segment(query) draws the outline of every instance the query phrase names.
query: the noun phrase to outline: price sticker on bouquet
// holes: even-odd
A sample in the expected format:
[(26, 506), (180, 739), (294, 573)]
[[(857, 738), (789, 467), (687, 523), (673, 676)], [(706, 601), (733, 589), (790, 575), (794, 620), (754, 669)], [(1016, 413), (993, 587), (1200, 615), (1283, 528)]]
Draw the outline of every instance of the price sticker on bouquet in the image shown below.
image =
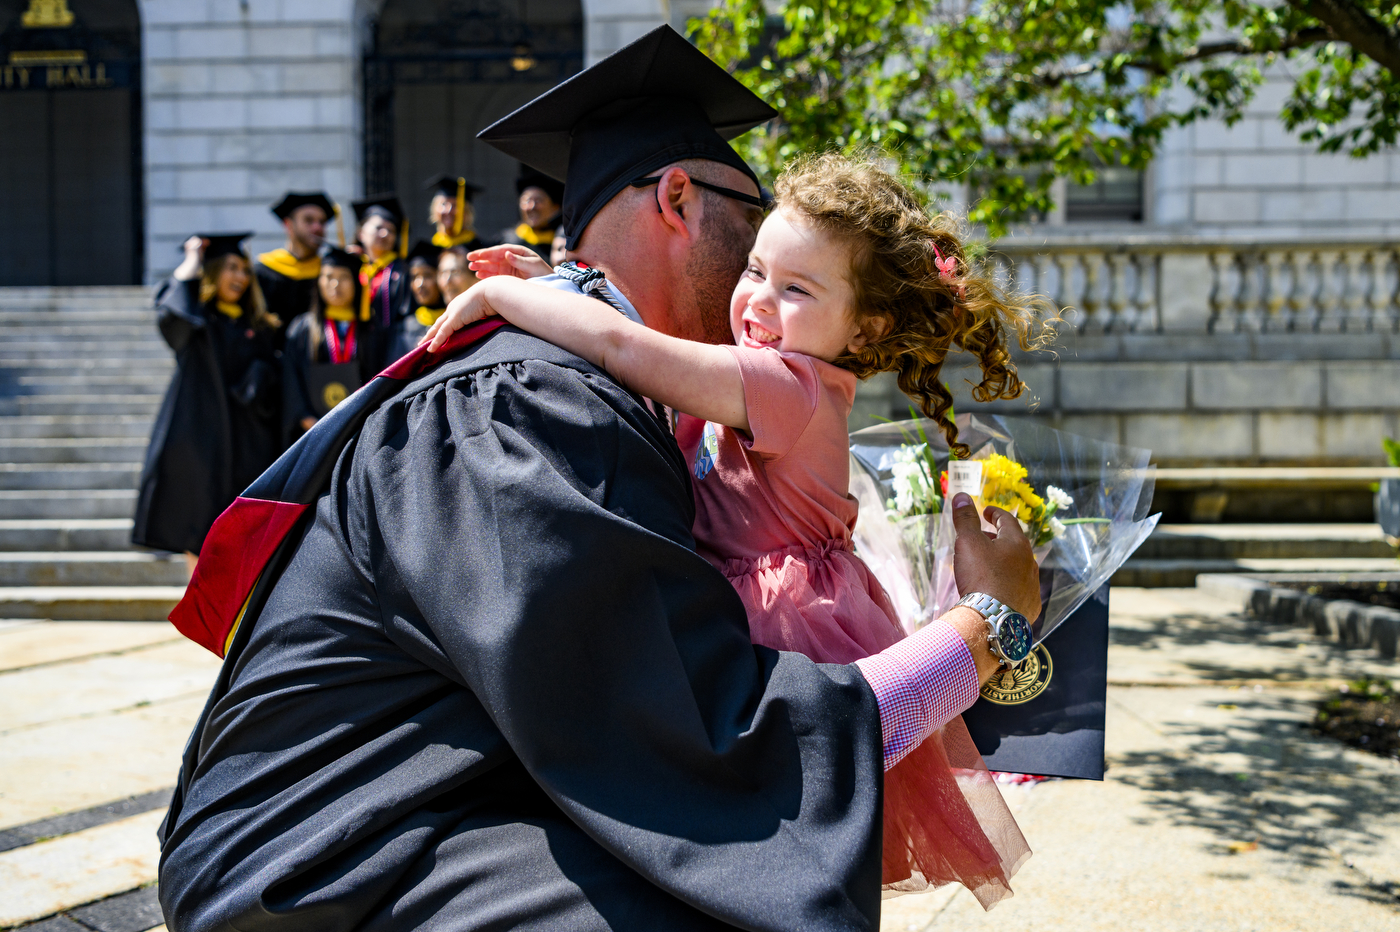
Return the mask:
[(948, 482), (947, 493), (949, 500), (960, 493), (966, 493), (975, 500), (980, 500), (983, 486), (983, 463), (978, 460), (951, 460), (948, 465)]

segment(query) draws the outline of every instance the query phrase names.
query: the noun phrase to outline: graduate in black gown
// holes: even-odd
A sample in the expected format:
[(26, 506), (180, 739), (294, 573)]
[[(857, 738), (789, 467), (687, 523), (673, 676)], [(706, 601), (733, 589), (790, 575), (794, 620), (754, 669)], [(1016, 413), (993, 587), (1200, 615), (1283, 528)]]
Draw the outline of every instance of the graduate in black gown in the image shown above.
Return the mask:
[(424, 187), (434, 192), (429, 206), (429, 219), (435, 229), (430, 242), (441, 249), (461, 245), (470, 250), (488, 247), (495, 244), (481, 238), (475, 229), (475, 218), (472, 198), (483, 189), (461, 177), (439, 175), (429, 180)]
[(362, 263), (359, 256), (331, 247), (322, 255), (317, 292), (312, 301), (312, 308), (292, 321), (288, 328), (282, 356), (283, 378), (283, 436), (288, 447), (338, 404), (376, 374), (362, 350), (369, 326), (359, 318), (361, 312), (359, 273)]
[[(873, 931), (879, 926), (883, 741), (876, 695), (855, 665), (826, 665), (751, 644), (743, 605), (726, 579), (693, 550), (690, 472), (664, 417), (597, 368), (524, 332), (486, 322), (444, 359), (418, 350), (315, 426), (234, 519), (220, 523), (210, 554), (173, 617), (227, 658), (190, 742), (162, 833), (159, 897), (171, 932), (406, 929), (637, 932), (712, 930)], [(725, 140), (776, 114), (669, 27), (662, 26), (485, 130), (487, 141), (570, 181), (564, 220), (589, 271), (650, 284), (645, 303), (639, 285), (561, 276), (540, 285), (590, 292), (672, 334), (691, 333), (724, 309), (754, 234), (758, 181)], [(1014, 571), (1037, 593), (1034, 561), (1022, 535), (1016, 565), (992, 567), (999, 579)], [(666, 173), (666, 186), (633, 187), (651, 172)], [(264, 514), (285, 532), (268, 542)]]
[[(410, 285), (414, 307), (413, 312), (400, 321), (392, 353), (394, 359), (400, 358), (413, 350), (428, 330), (445, 311), (446, 302), (438, 282), (438, 260), (445, 251), (429, 241), (419, 241), (409, 253), (408, 262)], [(459, 252), (466, 247), (457, 247), (452, 251)]]
[(545, 261), (550, 261), (553, 242), (562, 224), (561, 212), (565, 187), (563, 183), (523, 164), (516, 183), (520, 224), (501, 232), (502, 243), (525, 245), (537, 252)]
[(241, 243), (249, 234), (200, 234), (185, 243), (185, 259), (170, 277), (156, 287), (155, 298), (160, 332), (175, 354), (176, 369), (154, 424), (140, 483), (132, 540), (136, 545), (197, 556), (213, 520), (280, 454), (280, 367), (278, 356), (281, 321), (267, 311)]
[(326, 225), (335, 212), (335, 206), (323, 192), (288, 192), (271, 210), (283, 224), (286, 234), (284, 247), (258, 255), (254, 266), (260, 288), (269, 311), (275, 315), (287, 325), (310, 307), (320, 268), (319, 252), (324, 242)]
[(405, 256), (407, 252), (408, 222), (398, 198), (390, 194), (382, 194), (353, 202), (357, 223), (356, 240), (362, 251), (363, 265), (360, 272), (362, 317), (369, 325), (370, 331), (366, 346), (368, 361), (377, 372), (394, 361), (395, 338), (400, 323), (413, 309), (413, 299)]

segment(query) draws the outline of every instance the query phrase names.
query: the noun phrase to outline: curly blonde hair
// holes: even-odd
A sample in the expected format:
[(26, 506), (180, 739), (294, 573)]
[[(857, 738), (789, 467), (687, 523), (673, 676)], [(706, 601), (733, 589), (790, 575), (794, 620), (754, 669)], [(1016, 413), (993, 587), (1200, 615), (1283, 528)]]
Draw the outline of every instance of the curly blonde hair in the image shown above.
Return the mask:
[[(1013, 331), (1022, 349), (1043, 346), (1050, 334), (1044, 322), (1048, 305), (1040, 296), (1007, 294), (987, 271), (968, 262), (958, 219), (946, 211), (930, 216), (917, 194), (869, 159), (854, 159), (834, 152), (802, 157), (789, 165), (775, 182), (774, 209), (790, 212), (851, 246), (852, 258), (849, 279), (854, 291), (853, 317), (867, 343), (833, 361), (863, 380), (881, 372), (897, 372), (899, 389), (915, 400), (925, 415), (937, 422), (957, 456), (970, 456), (970, 449), (957, 441), (957, 427), (947, 415), (953, 404), (952, 394), (940, 379), (941, 368), (952, 346), (977, 356), (983, 376), (971, 395), (979, 402), (1018, 398), (1024, 389), (1008, 350), (1007, 331)], [(946, 278), (937, 263), (952, 273)]]

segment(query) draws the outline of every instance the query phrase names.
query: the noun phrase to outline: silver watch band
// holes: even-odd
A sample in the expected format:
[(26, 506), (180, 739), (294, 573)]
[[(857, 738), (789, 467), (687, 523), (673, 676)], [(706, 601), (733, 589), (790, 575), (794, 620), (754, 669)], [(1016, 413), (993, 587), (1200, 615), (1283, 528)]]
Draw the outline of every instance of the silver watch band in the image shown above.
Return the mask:
[(969, 607), (976, 611), (989, 621), (993, 622), (1015, 611), (1010, 607), (986, 593), (978, 592), (972, 592), (962, 597), (955, 605)]

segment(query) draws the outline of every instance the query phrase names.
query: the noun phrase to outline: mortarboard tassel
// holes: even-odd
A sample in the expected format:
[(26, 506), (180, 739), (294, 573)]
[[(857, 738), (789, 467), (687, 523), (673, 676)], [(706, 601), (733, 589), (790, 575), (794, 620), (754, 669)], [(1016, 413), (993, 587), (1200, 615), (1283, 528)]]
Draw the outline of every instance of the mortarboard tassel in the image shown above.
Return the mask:
[(333, 205), (337, 226), (339, 241), (339, 245), (342, 250), (346, 248), (346, 239), (342, 213), (339, 203)]
[(453, 229), (453, 238), (461, 235), (465, 210), (465, 202), (466, 182), (464, 177), (458, 177), (457, 182), (457, 188)]

